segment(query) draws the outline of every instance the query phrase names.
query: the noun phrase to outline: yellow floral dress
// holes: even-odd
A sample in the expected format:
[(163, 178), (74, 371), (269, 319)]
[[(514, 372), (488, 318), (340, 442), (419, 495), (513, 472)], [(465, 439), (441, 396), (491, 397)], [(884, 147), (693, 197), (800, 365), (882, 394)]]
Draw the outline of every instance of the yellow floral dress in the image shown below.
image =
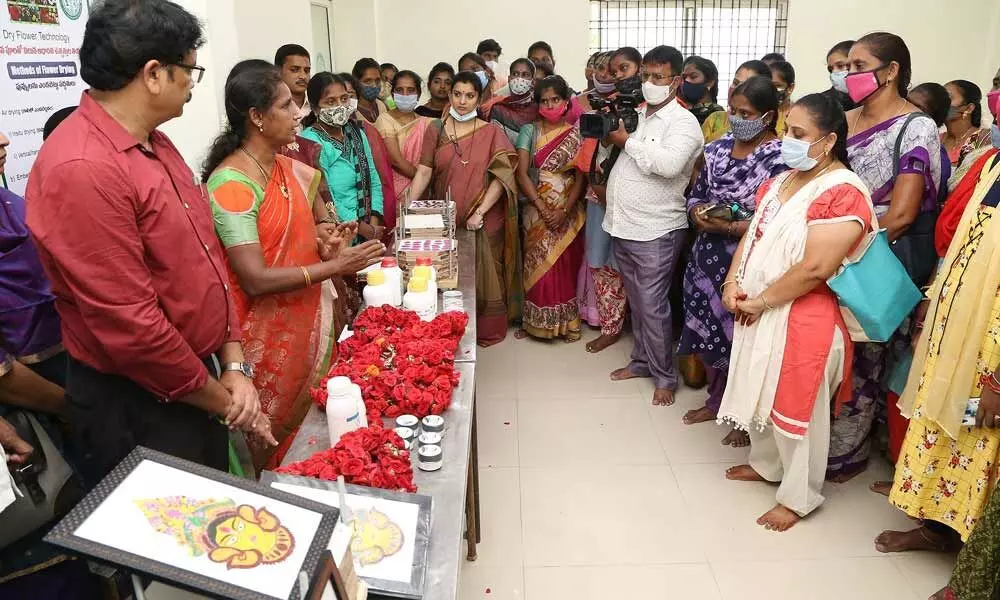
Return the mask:
[[(896, 469), (895, 481), (890, 497), (891, 503), (914, 518), (929, 519), (943, 523), (957, 531), (965, 541), (983, 512), (992, 492), (996, 486), (998, 453), (1000, 449), (1000, 430), (963, 426), (956, 441), (952, 439), (930, 419), (923, 418), (922, 411), (926, 398), (924, 383), (933, 377), (941, 340), (948, 323), (949, 311), (971, 256), (975, 253), (986, 227), (996, 209), (982, 204), (976, 216), (976, 222), (953, 265), (947, 267), (947, 279), (941, 290), (938, 309), (934, 315), (928, 315), (933, 328), (928, 345), (928, 355), (915, 399), (913, 417), (910, 422)], [(992, 372), (1000, 361), (1000, 290), (994, 292), (993, 309), (979, 355), (977, 367), (979, 375)], [(978, 375), (971, 384), (970, 397), (978, 397), (982, 394)]]

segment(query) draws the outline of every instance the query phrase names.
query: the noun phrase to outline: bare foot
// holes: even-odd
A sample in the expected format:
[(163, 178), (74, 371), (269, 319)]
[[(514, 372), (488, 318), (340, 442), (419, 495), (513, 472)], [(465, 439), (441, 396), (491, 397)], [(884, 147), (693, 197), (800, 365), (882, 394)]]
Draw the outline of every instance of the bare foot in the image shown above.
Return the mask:
[(683, 424), (691, 425), (715, 420), (717, 416), (716, 413), (706, 406), (688, 411), (682, 419)]
[(799, 515), (782, 505), (778, 504), (758, 519), (756, 523), (771, 531), (782, 532), (789, 529), (802, 519)]
[(888, 497), (891, 491), (893, 485), (893, 481), (876, 481), (870, 485), (870, 490), (878, 494)]
[(655, 406), (672, 406), (675, 402), (674, 390), (658, 388), (654, 392), (652, 403)]
[(726, 479), (734, 481), (759, 482), (768, 482), (759, 474), (748, 464), (747, 464), (730, 467), (725, 473)]
[(722, 445), (727, 445), (736, 448), (740, 448), (749, 446), (751, 442), (748, 432), (737, 429), (733, 429), (730, 433), (725, 436), (722, 441)]
[(620, 333), (616, 335), (609, 335), (603, 334), (594, 340), (591, 341), (586, 344), (586, 351), (589, 353), (597, 353), (613, 345), (619, 341), (621, 335)]
[(622, 367), (624, 368), (617, 369), (610, 374), (611, 381), (623, 381), (635, 378), (648, 378), (648, 376), (643, 376), (635, 374), (627, 367)]
[(523, 329), (518, 329), (514, 334), (514, 338), (519, 340), (524, 339), (529, 335), (527, 331)]
[(907, 532), (903, 532), (887, 530), (875, 538), (875, 546), (878, 551), (884, 553), (892, 553), (922, 550), (936, 552), (950, 552), (957, 551), (961, 545), (954, 536), (946, 535), (941, 535), (932, 531), (925, 526), (922, 526)]

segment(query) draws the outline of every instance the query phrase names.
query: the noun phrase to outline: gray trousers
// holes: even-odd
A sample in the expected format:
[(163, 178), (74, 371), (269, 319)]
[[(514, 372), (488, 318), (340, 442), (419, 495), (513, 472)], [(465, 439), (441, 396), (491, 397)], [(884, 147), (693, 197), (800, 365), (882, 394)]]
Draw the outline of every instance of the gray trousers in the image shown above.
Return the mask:
[(629, 369), (634, 375), (653, 378), (657, 389), (677, 390), (677, 378), (673, 363), (672, 319), (669, 292), (674, 272), (686, 235), (685, 228), (667, 233), (652, 241), (632, 241), (614, 237), (613, 249), (618, 268), (623, 278), (632, 318), (632, 328), (635, 340)]

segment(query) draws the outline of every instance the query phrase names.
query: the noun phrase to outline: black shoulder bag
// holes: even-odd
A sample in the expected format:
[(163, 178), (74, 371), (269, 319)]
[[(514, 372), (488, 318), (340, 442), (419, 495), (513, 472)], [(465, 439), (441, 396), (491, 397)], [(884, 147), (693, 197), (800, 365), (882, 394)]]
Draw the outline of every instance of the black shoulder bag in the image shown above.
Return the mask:
[[(890, 248), (905, 268), (915, 285), (921, 287), (927, 284), (938, 261), (938, 257), (934, 244), (934, 235), (939, 208), (936, 201), (934, 210), (921, 213), (901, 237), (891, 244)], [(896, 140), (893, 155), (894, 183), (899, 174), (899, 165), (904, 134), (909, 124), (917, 118), (930, 118), (922, 113), (916, 112), (909, 115), (902, 126)], [(931, 161), (937, 157), (930, 157)]]

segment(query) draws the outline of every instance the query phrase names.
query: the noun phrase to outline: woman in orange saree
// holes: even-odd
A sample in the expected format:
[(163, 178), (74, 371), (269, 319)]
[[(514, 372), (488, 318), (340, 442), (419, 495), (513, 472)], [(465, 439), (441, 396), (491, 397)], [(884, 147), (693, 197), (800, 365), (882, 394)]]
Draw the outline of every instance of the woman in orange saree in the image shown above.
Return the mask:
[(322, 175), (316, 169), (277, 153), (295, 139), (296, 110), (289, 91), (272, 66), (245, 68), (226, 83), (226, 103), (229, 128), (216, 139), (203, 168), (218, 236), (226, 250), (230, 281), (229, 290), (242, 326), (242, 342), (247, 361), (254, 367), (253, 381), (278, 446), (270, 447), (253, 438), (249, 440), (256, 468), (271, 468), (278, 465), (311, 404), (309, 391), (329, 369), (336, 356), (336, 340), (344, 324), (332, 278), (377, 262), (385, 247), (378, 240), (353, 247), (347, 247), (354, 231), (316, 218), (326, 212), (318, 193)]
[(519, 157), (517, 171), (519, 184), (528, 201), (521, 210), (524, 249), (523, 262), (525, 296), (522, 325), (524, 334), (543, 339), (563, 337), (567, 343), (578, 341), (582, 335), (576, 285), (584, 253), (584, 237), (581, 233), (586, 221), (586, 210), (580, 201), (585, 189), (585, 174), (576, 168), (576, 159), (582, 145), (582, 138), (577, 127), (566, 122), (570, 98), (568, 86), (563, 78), (557, 75), (544, 78), (535, 89), (541, 120), (522, 126), (517, 142)]
[(449, 190), (456, 207), (458, 225), (476, 231), (476, 279), (478, 344), (488, 347), (505, 339), (508, 325), (520, 317), (522, 295), (519, 268), (519, 240), (515, 174), (516, 154), (506, 135), (499, 127), (476, 118), (476, 110), (481, 98), (482, 86), (479, 78), (471, 72), (460, 72), (454, 79), (450, 107), (444, 119), (433, 121), (425, 137), (420, 163), (411, 187), (411, 197), (421, 197), (428, 186), (432, 186), (430, 196), (435, 199), (444, 199)]

